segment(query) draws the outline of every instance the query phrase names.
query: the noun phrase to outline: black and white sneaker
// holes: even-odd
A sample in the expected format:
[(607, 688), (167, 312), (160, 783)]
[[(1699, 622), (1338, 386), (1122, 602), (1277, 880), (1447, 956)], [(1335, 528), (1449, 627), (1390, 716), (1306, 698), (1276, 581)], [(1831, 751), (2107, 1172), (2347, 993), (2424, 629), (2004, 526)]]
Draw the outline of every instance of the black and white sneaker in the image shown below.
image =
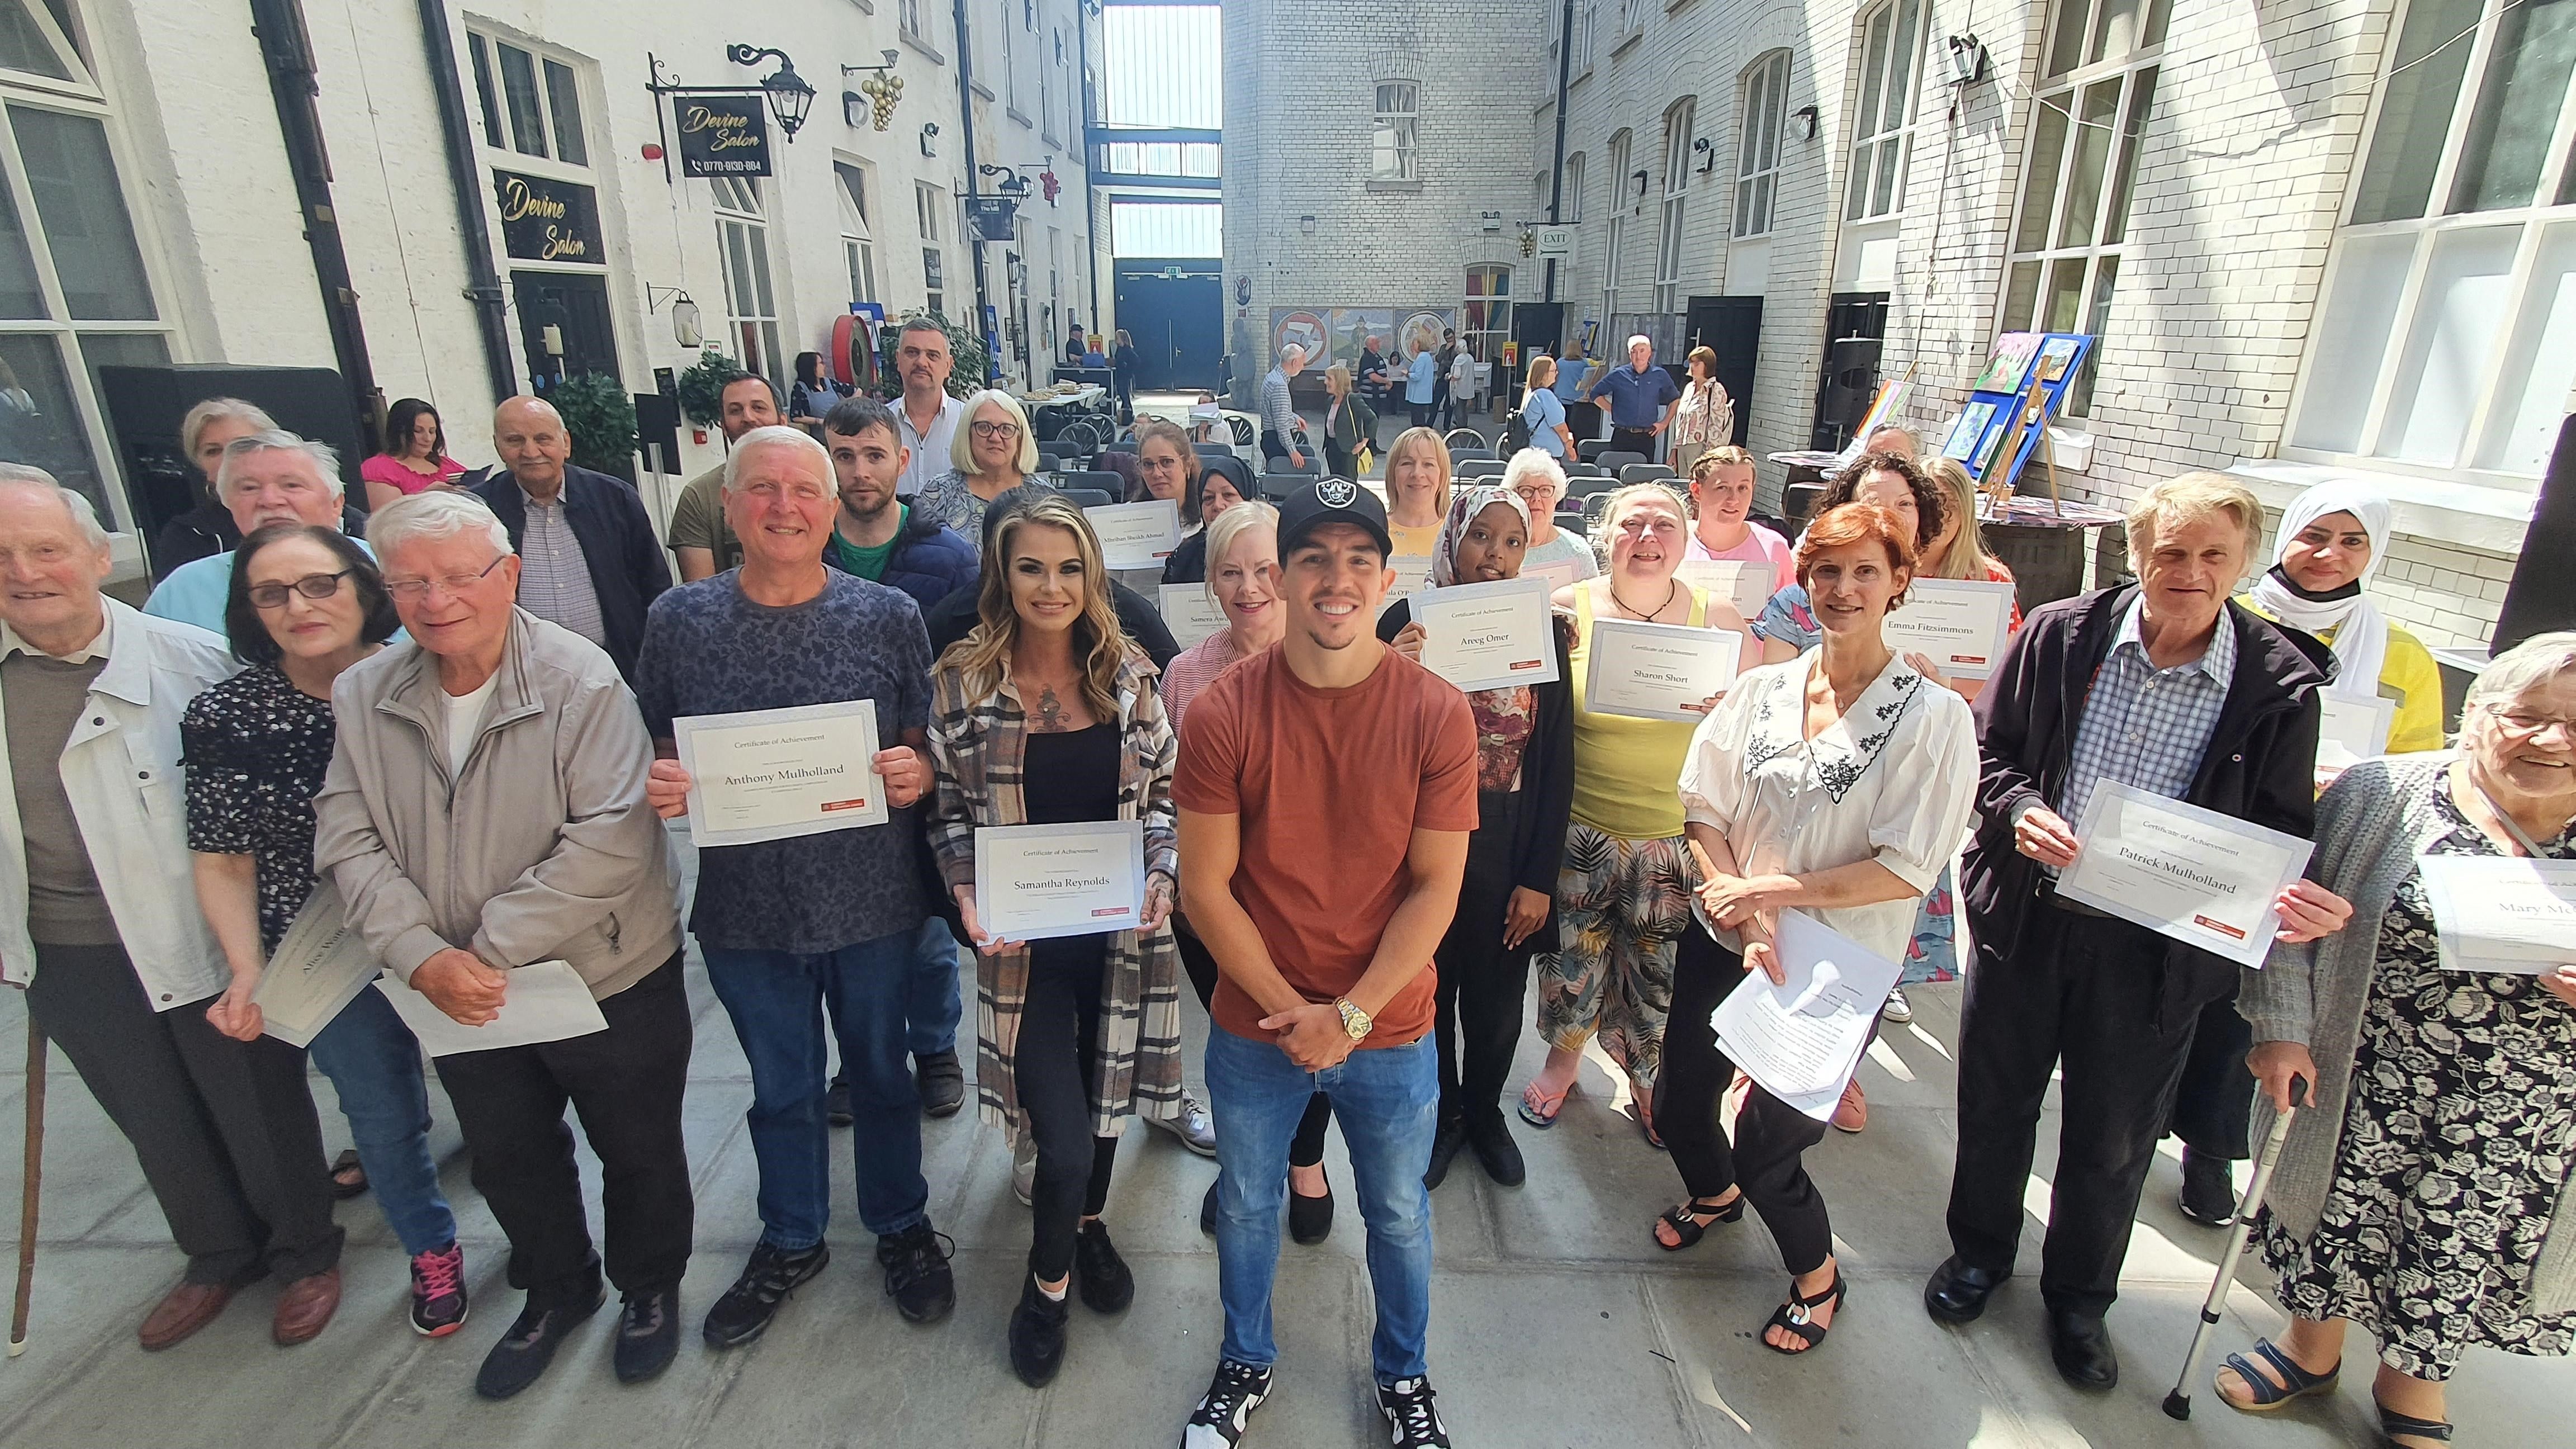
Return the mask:
[(1232, 1449), (1241, 1441), (1251, 1415), (1269, 1396), (1273, 1387), (1273, 1370), (1229, 1359), (1222, 1361), (1205, 1395), (1185, 1425), (1180, 1449)]
[(1418, 1376), (1379, 1387), (1377, 1393), (1380, 1410), (1392, 1426), (1391, 1445), (1396, 1449), (1450, 1449), (1450, 1440), (1434, 1406), (1435, 1393), (1425, 1377)]

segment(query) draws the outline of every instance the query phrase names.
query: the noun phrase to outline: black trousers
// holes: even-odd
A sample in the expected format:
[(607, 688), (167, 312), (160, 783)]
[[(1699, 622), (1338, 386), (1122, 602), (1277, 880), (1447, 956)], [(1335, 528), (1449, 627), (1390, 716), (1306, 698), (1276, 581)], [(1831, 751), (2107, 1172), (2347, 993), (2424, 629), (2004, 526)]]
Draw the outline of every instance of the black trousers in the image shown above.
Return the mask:
[(1326, 475), (1346, 479), (1356, 479), (1357, 475), (1351, 450), (1328, 439), (1324, 444)]
[(1293, 439), (1265, 427), (1260, 434), (1260, 447), (1265, 460), (1288, 458), (1293, 445)]
[(156, 1012), (122, 947), (39, 944), (27, 1005), (35, 1021), (62, 1050), (114, 1124), (126, 1137), (188, 1263), (185, 1277), (194, 1284), (237, 1283), (271, 1273), (289, 1281), (325, 1271), (339, 1262), (345, 1234), (333, 1221), (333, 1199), (316, 1110), (307, 1085), (305, 1052), (269, 1036), (244, 1043), (221, 1035), (206, 1019), (204, 1000)]
[(1721, 946), (1695, 923), (1682, 932), (1677, 948), (1672, 1002), (1652, 1116), (1692, 1197), (1715, 1198), (1736, 1187), (1776, 1240), (1785, 1267), (1795, 1277), (1818, 1269), (1831, 1254), (1832, 1234), (1826, 1204), (1803, 1166), (1802, 1153), (1821, 1139), (1827, 1124), (1786, 1106), (1756, 1084), (1748, 1092), (1730, 1144), (1719, 1119), (1735, 1067), (1720, 1049), (1709, 1018), (1743, 979), (1742, 956)]
[(1502, 945), (1505, 915), (1514, 887), (1511, 851), (1519, 793), (1485, 790), (1479, 794), (1480, 824), (1472, 835), (1455, 915), (1435, 954), (1437, 1018), (1436, 1027), (1443, 1118), (1460, 1119), (1469, 1114), (1497, 1113), (1519, 1040), (1532, 953), (1527, 946), (1508, 950)]
[(1607, 451), (1629, 451), (1639, 453), (1651, 461), (1659, 456), (1659, 436), (1650, 428), (1634, 428), (1613, 426)]
[(508, 1283), (528, 1293), (531, 1305), (589, 1302), (597, 1290), (602, 1260), (594, 1253), (565, 1109), (569, 1103), (602, 1167), (606, 1276), (624, 1293), (676, 1286), (690, 1256), (695, 1208), (680, 1115), (693, 1034), (678, 952), (631, 987), (598, 1003), (608, 1029), (568, 1040), (439, 1057), (435, 1062), (472, 1156), (472, 1178), (511, 1244)]
[(1437, 406), (1436, 400), (1427, 402), (1416, 403), (1408, 401), (1407, 406), (1410, 418), (1410, 425), (1414, 427), (1427, 427), (1432, 426)]
[(2199, 1017), (2176, 1095), (2168, 1130), (2196, 1154), (2230, 1160), (2250, 1158), (2250, 1116), (2256, 1087), (2245, 1060), (2253, 1045), (2252, 1026), (2237, 1012), (2233, 996), (2205, 1006)]
[[(1331, 1119), (1331, 1103), (1328, 1094), (1318, 1091), (1312, 1095), (1291, 1143), (1289, 1162), (1292, 1167), (1310, 1167), (1322, 1162), (1324, 1138)], [(1220, 973), (1214, 954), (1197, 935), (1185, 928), (1174, 931), (1183, 966), (1204, 1009), (1212, 1009), (1212, 998)]]
[(2041, 1293), (2050, 1309), (2099, 1316), (2113, 1303), (2135, 1211), (2191, 1042), (2192, 1030), (2158, 1031), (2157, 1008), (2166, 951), (2165, 938), (2123, 920), (2069, 911), (2052, 902), (2033, 909), (2018, 950), (2006, 958), (1979, 941), (1963, 1002), (1958, 1043), (1959, 1150), (1947, 1218), (1955, 1252), (1970, 1265), (2005, 1274), (2013, 1267), (2023, 1225), (2023, 1197), (2052, 1066), (2061, 1068), (2061, 1138), (2043, 1254)]
[(1096, 1053), (1101, 979), (1106, 964), (1107, 936), (1046, 939), (1033, 944), (1013, 1069), (1020, 1104), (1028, 1115), (1037, 1153), (1032, 1196), (1033, 1234), (1029, 1263), (1032, 1274), (1045, 1282), (1063, 1277), (1071, 1268), (1079, 1220), (1103, 1211), (1111, 1181), (1117, 1138), (1093, 1135), (1091, 1084)]

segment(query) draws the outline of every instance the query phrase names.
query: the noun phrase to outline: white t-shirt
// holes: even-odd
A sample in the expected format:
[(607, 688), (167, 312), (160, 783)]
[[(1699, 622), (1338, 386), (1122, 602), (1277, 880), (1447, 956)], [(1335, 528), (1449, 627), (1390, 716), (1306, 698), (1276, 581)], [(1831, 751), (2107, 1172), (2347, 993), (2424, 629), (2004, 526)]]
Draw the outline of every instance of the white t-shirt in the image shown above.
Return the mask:
[(1460, 400), (1471, 399), (1475, 393), (1476, 362), (1472, 354), (1462, 348), (1453, 359), (1450, 368), (1451, 397)]
[(497, 685), (498, 674), (496, 670), (483, 684), (464, 696), (447, 696), (446, 739), (451, 776), (460, 774), (478, 733)]

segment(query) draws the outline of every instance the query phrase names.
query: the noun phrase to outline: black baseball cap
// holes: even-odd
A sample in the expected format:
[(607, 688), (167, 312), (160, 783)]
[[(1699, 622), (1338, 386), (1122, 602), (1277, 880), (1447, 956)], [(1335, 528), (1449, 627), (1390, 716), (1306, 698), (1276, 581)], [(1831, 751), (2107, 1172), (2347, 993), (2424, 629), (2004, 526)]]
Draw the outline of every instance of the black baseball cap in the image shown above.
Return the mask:
[(1330, 523), (1344, 523), (1361, 528), (1377, 543), (1383, 556), (1394, 553), (1384, 504), (1373, 492), (1350, 480), (1326, 477), (1299, 490), (1279, 504), (1278, 547), (1283, 558), (1317, 528)]

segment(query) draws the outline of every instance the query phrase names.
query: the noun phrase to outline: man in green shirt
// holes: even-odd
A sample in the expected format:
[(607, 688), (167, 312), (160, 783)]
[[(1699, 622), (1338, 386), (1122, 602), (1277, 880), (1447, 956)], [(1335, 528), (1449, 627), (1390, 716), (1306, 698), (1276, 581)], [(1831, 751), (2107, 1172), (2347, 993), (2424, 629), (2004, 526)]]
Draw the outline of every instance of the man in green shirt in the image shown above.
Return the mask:
[(973, 544), (927, 517), (915, 518), (895, 493), (908, 458), (890, 409), (873, 399), (853, 398), (836, 405), (824, 420), (823, 438), (834, 464), (841, 503), (825, 553), (826, 562), (849, 573), (899, 589), (913, 596), (925, 614), (948, 593), (976, 582), (978, 561)]
[[(675, 556), (682, 583), (693, 582), (743, 563), (743, 547), (725, 520), (722, 493), (724, 465), (720, 464), (686, 484), (674, 504), (668, 526), (668, 546)], [(782, 424), (776, 389), (765, 379), (746, 372), (725, 382), (719, 394), (719, 424), (728, 445), (756, 427)]]

